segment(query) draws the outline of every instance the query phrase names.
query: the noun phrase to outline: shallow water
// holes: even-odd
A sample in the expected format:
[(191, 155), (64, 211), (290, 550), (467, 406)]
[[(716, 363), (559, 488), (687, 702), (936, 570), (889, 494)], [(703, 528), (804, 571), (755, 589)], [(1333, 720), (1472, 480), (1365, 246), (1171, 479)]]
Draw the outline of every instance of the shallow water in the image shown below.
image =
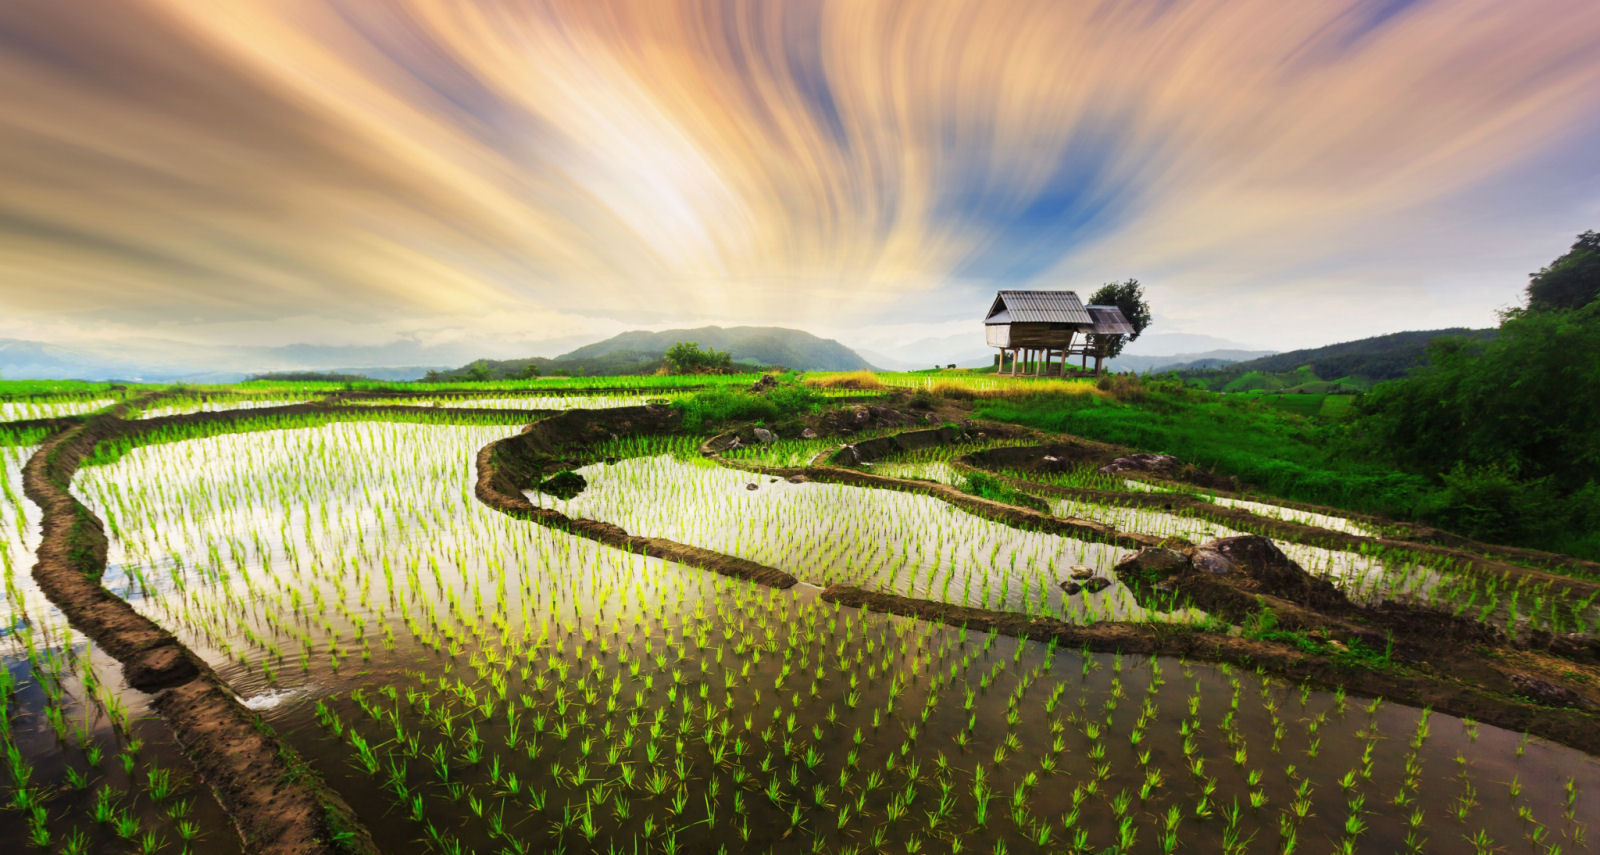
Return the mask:
[(530, 491), (529, 499), (568, 514), (617, 524), (631, 533), (670, 539), (777, 567), (815, 585), (846, 584), (959, 604), (1055, 616), (1074, 621), (1146, 616), (1119, 583), (1098, 593), (1066, 597), (1058, 586), (1077, 565), (1107, 571), (1126, 551), (1117, 547), (1019, 529), (983, 519), (930, 496), (819, 482), (796, 483), (717, 466), (706, 461), (657, 455), (583, 467), (590, 486), (570, 502)]
[(532, 394), (526, 395), (479, 397), (356, 398), (347, 402), (352, 404), (374, 406), (432, 406), (446, 408), (455, 408), (568, 410), (575, 409), (603, 409), (643, 405), (652, 401), (670, 400), (677, 395), (669, 394), (643, 396), (635, 395), (569, 395)]
[(314, 399), (303, 397), (246, 399), (226, 397), (221, 397), (211, 400), (186, 400), (145, 409), (138, 413), (137, 419), (146, 419), (203, 412), (218, 412), (248, 410), (310, 403)]
[(76, 400), (41, 403), (23, 400), (0, 401), (0, 422), (9, 421), (41, 419), (88, 413), (110, 406), (116, 402), (111, 399), (98, 399), (94, 400)]

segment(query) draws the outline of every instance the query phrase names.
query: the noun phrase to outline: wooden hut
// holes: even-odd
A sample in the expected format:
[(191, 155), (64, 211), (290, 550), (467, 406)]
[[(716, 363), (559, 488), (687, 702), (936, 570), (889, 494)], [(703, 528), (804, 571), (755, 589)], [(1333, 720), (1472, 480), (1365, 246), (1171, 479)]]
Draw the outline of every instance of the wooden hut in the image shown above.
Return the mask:
[[(1019, 360), (1024, 374), (1031, 363), (1035, 375), (1049, 375), (1053, 358), (1059, 356), (1063, 366), (1068, 353), (1073, 352), (1074, 338), (1095, 328), (1093, 319), (1073, 291), (1037, 291), (1003, 290), (998, 292), (985, 320), (987, 344), (1000, 349), (997, 370), (1004, 372), (1007, 354), (1011, 357), (1011, 375), (1018, 375)], [(1058, 365), (1056, 373), (1062, 373)]]
[(1121, 337), (1134, 334), (1134, 328), (1116, 305), (1092, 305), (1085, 308), (1095, 324), (1089, 332), (1080, 351), (1083, 358), (1082, 366), (1086, 367), (1091, 356), (1095, 359), (1095, 374), (1100, 374), (1110, 346)]

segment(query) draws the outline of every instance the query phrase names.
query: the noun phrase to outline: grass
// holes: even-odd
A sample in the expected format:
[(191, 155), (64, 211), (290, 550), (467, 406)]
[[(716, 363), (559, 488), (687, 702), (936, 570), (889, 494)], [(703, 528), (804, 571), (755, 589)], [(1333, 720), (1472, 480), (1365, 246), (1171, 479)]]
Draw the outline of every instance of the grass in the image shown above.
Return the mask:
[(1299, 417), (1250, 397), (1217, 395), (1150, 383), (1140, 394), (1141, 400), (1118, 397), (1039, 395), (1017, 396), (979, 402), (974, 413), (979, 417), (1072, 434), (1149, 451), (1173, 454), (1187, 462), (1230, 476), (1279, 497), (1410, 519), (1420, 497), (1432, 489), (1425, 479), (1339, 454), (1340, 428)]

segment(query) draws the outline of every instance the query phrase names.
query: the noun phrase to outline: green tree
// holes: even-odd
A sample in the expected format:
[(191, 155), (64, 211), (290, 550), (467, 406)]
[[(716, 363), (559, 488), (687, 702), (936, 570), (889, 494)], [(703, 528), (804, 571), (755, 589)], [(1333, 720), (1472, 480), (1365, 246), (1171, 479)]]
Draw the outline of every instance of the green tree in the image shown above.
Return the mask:
[(679, 342), (672, 345), (665, 354), (670, 372), (677, 374), (716, 373), (728, 370), (731, 365), (731, 358), (728, 353), (710, 349), (701, 350), (697, 342)]
[(489, 380), (491, 377), (491, 370), (487, 361), (483, 359), (479, 359), (470, 364), (467, 369), (467, 379), (480, 382)]
[(1575, 309), (1588, 304), (1600, 296), (1600, 235), (1591, 230), (1581, 234), (1568, 252), (1530, 277), (1526, 292), (1529, 310)]
[(1127, 342), (1136, 340), (1152, 321), (1152, 316), (1141, 285), (1135, 277), (1125, 281), (1105, 284), (1090, 297), (1090, 305), (1113, 305), (1119, 308), (1134, 330), (1131, 335), (1101, 336), (1090, 336), (1097, 347), (1103, 347), (1107, 358), (1119, 356)]
[(520, 369), (516, 375), (517, 379), (523, 379), (527, 380), (536, 379), (542, 375), (538, 366), (535, 362), (530, 361)]

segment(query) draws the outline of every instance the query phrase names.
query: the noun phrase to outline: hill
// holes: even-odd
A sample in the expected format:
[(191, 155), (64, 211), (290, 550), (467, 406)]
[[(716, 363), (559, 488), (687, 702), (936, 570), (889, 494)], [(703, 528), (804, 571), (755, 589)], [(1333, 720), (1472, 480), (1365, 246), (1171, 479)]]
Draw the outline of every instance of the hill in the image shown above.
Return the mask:
[(853, 350), (834, 340), (824, 339), (799, 330), (776, 327), (709, 327), (660, 331), (630, 331), (576, 349), (558, 357), (505, 360), (482, 360), (454, 370), (430, 374), (432, 380), (456, 380), (482, 376), (490, 379), (524, 377), (531, 366), (541, 375), (563, 374), (590, 376), (654, 373), (664, 367), (666, 350), (679, 341), (694, 341), (704, 348), (728, 352), (735, 363), (742, 363), (754, 369), (772, 366), (811, 371), (839, 371), (870, 370), (874, 367)]
[(837, 371), (870, 370), (873, 366), (853, 350), (834, 340), (821, 338), (799, 330), (777, 327), (708, 327), (659, 331), (628, 331), (605, 340), (581, 347), (555, 359), (559, 362), (584, 362), (619, 354), (647, 355), (659, 359), (672, 344), (681, 341), (695, 341), (702, 347), (728, 352), (734, 361), (812, 371)]
[(1321, 347), (1280, 353), (1235, 363), (1219, 368), (1181, 371), (1185, 379), (1214, 390), (1233, 391), (1296, 389), (1304, 388), (1308, 391), (1355, 391), (1376, 382), (1404, 377), (1426, 363), (1428, 343), (1440, 337), (1451, 336), (1488, 341), (1496, 331), (1450, 328), (1430, 331), (1407, 331)]

